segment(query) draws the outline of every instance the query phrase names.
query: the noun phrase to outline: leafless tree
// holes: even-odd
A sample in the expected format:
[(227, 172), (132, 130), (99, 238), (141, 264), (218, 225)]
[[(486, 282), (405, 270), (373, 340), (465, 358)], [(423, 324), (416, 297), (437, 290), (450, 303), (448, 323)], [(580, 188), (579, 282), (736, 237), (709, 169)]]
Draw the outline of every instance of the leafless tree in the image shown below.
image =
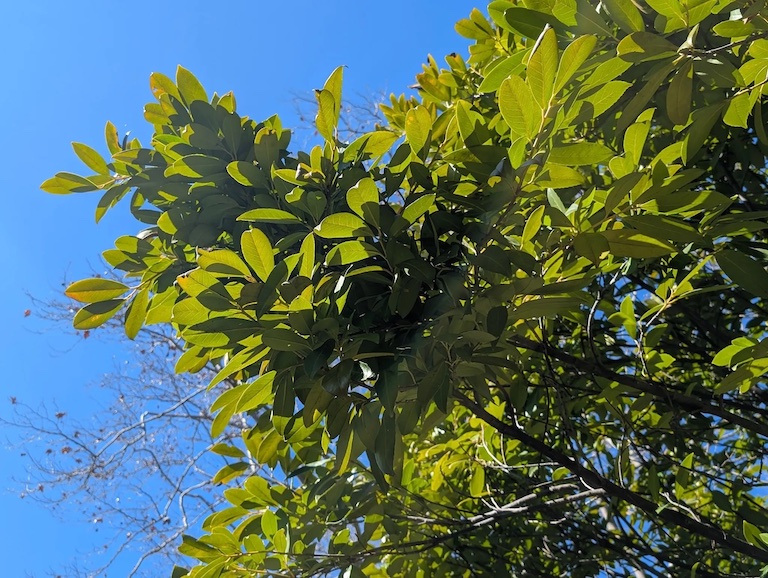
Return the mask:
[[(242, 425), (235, 422), (216, 440), (210, 434), (212, 393), (207, 392), (207, 385), (216, 370), (215, 366), (206, 367), (196, 374), (175, 374), (173, 368), (181, 350), (177, 339), (168, 330), (149, 327), (141, 332), (123, 362), (101, 379), (99, 386), (107, 392), (107, 405), (85, 422), (59, 409), (54, 400), (37, 407), (26, 404), (23, 399), (11, 398), (12, 418), (1, 422), (20, 433), (14, 444), (21, 448), (28, 461), (26, 476), (22, 479), (17, 476), (21, 497), (38, 501), (53, 511), (65, 511), (68, 518), (75, 507), (106, 536), (103, 549), (85, 568), (70, 568), (66, 575), (99, 576), (119, 558), (132, 557), (137, 561), (130, 575), (152, 575), (150, 557), (162, 558), (164, 566), (177, 559), (176, 548), (182, 533), (198, 524), (219, 505), (221, 494), (212, 490), (212, 478), (227, 460), (209, 451), (214, 445), (240, 435)], [(72, 305), (64, 301), (42, 301), (31, 296), (33, 313), (56, 326), (71, 323)], [(116, 322), (101, 328), (93, 336), (79, 331), (80, 339), (121, 339), (122, 327)]]

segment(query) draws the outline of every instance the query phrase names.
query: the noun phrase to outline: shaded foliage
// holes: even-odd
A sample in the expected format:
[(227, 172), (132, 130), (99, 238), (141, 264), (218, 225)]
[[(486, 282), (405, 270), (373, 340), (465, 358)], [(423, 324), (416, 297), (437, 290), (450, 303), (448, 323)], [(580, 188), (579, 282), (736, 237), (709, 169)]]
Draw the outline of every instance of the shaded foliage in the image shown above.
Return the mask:
[[(766, 242), (764, 88), (768, 80), (768, 14), (763, 2), (586, 0), (497, 0), (456, 25), (473, 42), (468, 60), (451, 53), (443, 69), (431, 58), (418, 78), (419, 98), (394, 97), (382, 110), (388, 124), (346, 143), (337, 137), (343, 72), (335, 70), (317, 96), (316, 128), (325, 143), (306, 152), (290, 153), (290, 133), (275, 116), (260, 123), (237, 114), (233, 95), (212, 96), (182, 67), (175, 81), (155, 73), (150, 83), (157, 99), (144, 112), (156, 131), (149, 147), (120, 140), (108, 124), (109, 161), (84, 144), (74, 149), (95, 175), (59, 174), (42, 185), (54, 194), (103, 190), (96, 218), (128, 195), (132, 214), (149, 228), (121, 239), (103, 257), (126, 276), (126, 283), (89, 278), (69, 286), (68, 295), (84, 303), (74, 325), (87, 330), (123, 311), (127, 336), (134, 338), (143, 325), (171, 325), (186, 345), (176, 370), (193, 372), (220, 359), (212, 434), (219, 435), (235, 415), (247, 414), (248, 426), (227, 451), (233, 460), (215, 475), (229, 505), (204, 521), (201, 538), (185, 537), (179, 550), (198, 564), (174, 576), (332, 575), (342, 569), (350, 576), (486, 575), (579, 576), (754, 575), (768, 560), (764, 492), (765, 384)], [(249, 459), (273, 468), (277, 481), (250, 474)]]

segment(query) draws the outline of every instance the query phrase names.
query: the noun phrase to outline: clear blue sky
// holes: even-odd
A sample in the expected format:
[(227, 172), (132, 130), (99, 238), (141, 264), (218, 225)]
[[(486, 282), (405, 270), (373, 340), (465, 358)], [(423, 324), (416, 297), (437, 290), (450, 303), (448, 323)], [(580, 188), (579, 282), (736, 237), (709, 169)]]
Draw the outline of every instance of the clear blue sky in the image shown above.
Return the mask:
[[(147, 77), (155, 70), (172, 76), (178, 63), (193, 71), (209, 92), (236, 92), (239, 113), (258, 119), (278, 113), (289, 127), (296, 123), (293, 100), (298, 95), (310, 95), (336, 66), (344, 64), (346, 93), (405, 92), (429, 52), (439, 59), (453, 51), (466, 55), (468, 42), (453, 31), (453, 22), (470, 14), (471, 0), (394, 0), (384, 3), (338, 0), (285, 2), (268, 0), (218, 2), (137, 0), (128, 4), (102, 0), (62, 2), (42, 0), (7, 3), (0, 28), (0, 60), (2, 67), (0, 154), (4, 166), (0, 236), (4, 267), (0, 313), (0, 343), (6, 368), (0, 396), (0, 416), (8, 417), (11, 395), (32, 405), (54, 399), (62, 409), (83, 419), (99, 410), (92, 385), (122, 355), (119, 347), (98, 342), (98, 332), (86, 341), (58, 334), (32, 315), (23, 317), (30, 304), (25, 291), (43, 299), (55, 298), (63, 280), (88, 276), (117, 236), (140, 230), (121, 206), (97, 226), (92, 218), (98, 196), (85, 194), (60, 197), (41, 193), (39, 184), (59, 170), (80, 172), (81, 166), (71, 150), (70, 141), (85, 142), (104, 152), (103, 129), (106, 120), (146, 141), (149, 132), (142, 116), (143, 105), (151, 99)], [(67, 564), (100, 544), (95, 528), (75, 518), (60, 521), (38, 504), (20, 498), (11, 477), (24, 477), (23, 448), (6, 448), (14, 432), (0, 431), (0, 557), (5, 577), (42, 576)], [(128, 562), (115, 566), (108, 576), (124, 576)]]

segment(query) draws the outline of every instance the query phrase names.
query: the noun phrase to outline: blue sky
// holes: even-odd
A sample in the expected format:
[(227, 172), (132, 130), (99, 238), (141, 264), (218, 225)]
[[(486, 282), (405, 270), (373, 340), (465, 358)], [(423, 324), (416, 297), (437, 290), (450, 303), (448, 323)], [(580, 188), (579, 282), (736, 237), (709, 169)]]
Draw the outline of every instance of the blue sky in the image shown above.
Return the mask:
[[(38, 184), (58, 171), (80, 172), (81, 166), (70, 148), (71, 141), (86, 142), (104, 153), (103, 126), (110, 119), (122, 134), (129, 130), (146, 143), (149, 131), (142, 117), (142, 106), (151, 99), (147, 77), (155, 70), (172, 76), (178, 63), (193, 71), (209, 92), (235, 91), (239, 112), (258, 119), (278, 113), (288, 127), (296, 124), (294, 101), (297, 95), (310, 95), (337, 65), (345, 64), (345, 93), (405, 92), (430, 52), (441, 62), (443, 55), (456, 51), (466, 55), (468, 42), (453, 31), (454, 21), (467, 16), (474, 4), (468, 0), (393, 0), (383, 4), (345, 0), (279, 2), (270, 0), (217, 3), (136, 0), (130, 3), (76, 0), (64, 3), (42, 0), (8, 3), (0, 27), (0, 56), (4, 78), (0, 101), (3, 117), (0, 147), (4, 168), (0, 238), (5, 269), (0, 308), (0, 344), (6, 364), (5, 378), (0, 386), (0, 417), (9, 417), (11, 396), (32, 405), (53, 400), (66, 412), (84, 419), (99, 410), (98, 389), (91, 387), (125, 353), (118, 345), (99, 342), (97, 332), (87, 341), (65, 333), (23, 312), (31, 307), (27, 293), (48, 300), (60, 293), (63, 281), (87, 276), (100, 265), (99, 254), (118, 236), (140, 230), (120, 206), (97, 226), (93, 217), (97, 195), (50, 196), (41, 192)], [(100, 545), (98, 533), (73, 512), (67, 520), (58, 519), (37, 503), (18, 499), (19, 486), (11, 478), (24, 478), (23, 447), (8, 447), (15, 433), (0, 430), (0, 555), (5, 577), (42, 576)], [(110, 570), (109, 576), (125, 576), (130, 559)]]

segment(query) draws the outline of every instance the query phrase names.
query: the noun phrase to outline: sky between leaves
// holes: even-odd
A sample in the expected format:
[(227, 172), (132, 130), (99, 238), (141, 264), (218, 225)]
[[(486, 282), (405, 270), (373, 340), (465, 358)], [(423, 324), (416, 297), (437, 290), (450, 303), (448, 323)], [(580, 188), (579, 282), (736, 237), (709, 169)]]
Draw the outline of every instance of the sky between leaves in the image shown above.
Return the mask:
[[(279, 113), (286, 127), (297, 125), (294, 102), (297, 96), (309, 97), (337, 65), (345, 64), (345, 95), (405, 92), (429, 52), (439, 61), (453, 50), (466, 55), (467, 42), (454, 32), (453, 23), (467, 15), (475, 4), (468, 0), (392, 0), (382, 3), (336, 0), (314, 1), (238, 0), (226, 3), (135, 0), (130, 3), (78, 0), (64, 3), (42, 0), (6, 4), (0, 28), (0, 60), (4, 77), (0, 94), (0, 108), (3, 112), (0, 153), (4, 166), (0, 239), (3, 255), (0, 347), (6, 364), (0, 395), (0, 417), (9, 418), (12, 397), (34, 406), (55, 401), (59, 410), (85, 421), (109, 403), (92, 384), (119, 364), (125, 349), (113, 343), (100, 343), (97, 330), (89, 339), (63, 333), (38, 319), (26, 293), (44, 300), (57, 298), (66, 282), (88, 276), (103, 268), (98, 255), (120, 235), (138, 231), (124, 207), (117, 207), (97, 227), (93, 216), (98, 196), (85, 194), (58, 197), (40, 192), (38, 184), (58, 171), (83, 172), (69, 144), (74, 141), (87, 143), (104, 153), (103, 126), (110, 119), (122, 135), (129, 130), (146, 144), (151, 131), (142, 117), (143, 105), (152, 99), (147, 80), (153, 70), (172, 76), (178, 63), (193, 71), (210, 93), (235, 91), (239, 112), (258, 120)], [(64, 509), (58, 518), (36, 503), (18, 498), (20, 487), (11, 478), (24, 479), (24, 447), (14, 446), (14, 431), (0, 431), (0, 553), (5, 577), (42, 576), (61, 571), (76, 558), (87, 565), (85, 555), (101, 545), (97, 524), (84, 523), (79, 512)], [(124, 576), (133, 563), (128, 556), (110, 569), (109, 576)]]

